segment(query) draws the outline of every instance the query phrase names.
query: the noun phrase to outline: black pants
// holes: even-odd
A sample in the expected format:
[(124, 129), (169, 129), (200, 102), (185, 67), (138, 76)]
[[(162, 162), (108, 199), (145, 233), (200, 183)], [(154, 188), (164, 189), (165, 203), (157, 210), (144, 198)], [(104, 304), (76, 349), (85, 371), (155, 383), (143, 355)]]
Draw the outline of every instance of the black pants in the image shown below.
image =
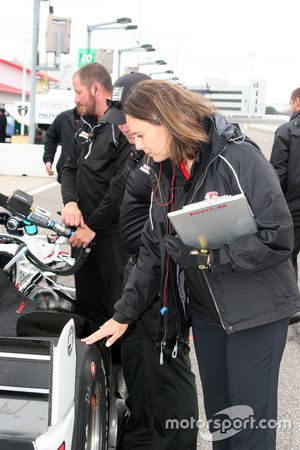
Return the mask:
[[(287, 319), (227, 335), (221, 326), (217, 324), (208, 324), (198, 319), (193, 319), (193, 334), (203, 391), (205, 410), (213, 440), (213, 450), (276, 450), (276, 430), (273, 425), (277, 418), (277, 396), (279, 368), (286, 341), (289, 320)], [(224, 425), (220, 432), (220, 424), (216, 420), (224, 421)], [(221, 410), (230, 409), (220, 414)], [(241, 419), (245, 421), (241, 426)]]
[(300, 249), (300, 224), (298, 219), (296, 223), (296, 221), (294, 221), (294, 248), (292, 254), (292, 261), (296, 276), (297, 280), (298, 278), (298, 270), (297, 259)]
[[(185, 343), (180, 344), (177, 358), (172, 358), (173, 345), (164, 351), (164, 363), (160, 366), (160, 350), (156, 343), (157, 337), (157, 325), (158, 303), (148, 310), (136, 324), (130, 326), (122, 339), (121, 348), (123, 370), (129, 394), (127, 404), (131, 413), (125, 432), (121, 450), (196, 450), (197, 428), (184, 428), (168, 426), (168, 419), (189, 421), (198, 418), (198, 405), (194, 374), (192, 374), (189, 357), (189, 346)], [(125, 280), (134, 265), (129, 261), (125, 270)]]
[(113, 235), (97, 236), (95, 240), (95, 244), (87, 260), (75, 275), (76, 299), (87, 306), (99, 312), (108, 318), (111, 318), (114, 312), (114, 304), (120, 297), (123, 284), (123, 272), (128, 256), (120, 237), (118, 233)]

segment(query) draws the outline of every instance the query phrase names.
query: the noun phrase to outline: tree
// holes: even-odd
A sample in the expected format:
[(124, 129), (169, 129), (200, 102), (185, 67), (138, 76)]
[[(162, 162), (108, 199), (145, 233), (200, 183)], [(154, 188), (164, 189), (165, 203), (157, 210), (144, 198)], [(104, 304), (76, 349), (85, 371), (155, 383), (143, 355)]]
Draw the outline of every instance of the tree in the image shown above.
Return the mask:
[(278, 114), (277, 110), (272, 106), (266, 106), (265, 110), (265, 114), (270, 114), (274, 115)]

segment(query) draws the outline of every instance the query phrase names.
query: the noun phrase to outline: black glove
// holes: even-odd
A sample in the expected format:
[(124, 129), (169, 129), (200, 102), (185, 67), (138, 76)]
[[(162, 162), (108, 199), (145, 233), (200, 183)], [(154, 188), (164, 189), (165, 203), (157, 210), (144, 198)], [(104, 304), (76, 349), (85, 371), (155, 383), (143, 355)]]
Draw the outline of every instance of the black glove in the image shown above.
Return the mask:
[(168, 253), (175, 263), (184, 267), (198, 267), (201, 269), (208, 269), (207, 261), (208, 263), (208, 250), (204, 249), (197, 249), (193, 247), (186, 245), (178, 238), (168, 234), (164, 237), (165, 243), (165, 248)]

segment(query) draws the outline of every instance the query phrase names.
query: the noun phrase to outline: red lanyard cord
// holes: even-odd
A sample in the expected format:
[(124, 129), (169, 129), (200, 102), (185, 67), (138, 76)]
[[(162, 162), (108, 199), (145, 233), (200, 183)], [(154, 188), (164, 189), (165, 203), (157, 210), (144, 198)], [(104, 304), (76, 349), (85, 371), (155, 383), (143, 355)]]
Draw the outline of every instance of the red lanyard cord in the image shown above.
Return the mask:
[(165, 203), (160, 203), (157, 199), (157, 191), (159, 187), (161, 179), (162, 169), (162, 163), (160, 162), (159, 172), (158, 177), (157, 183), (154, 190), (153, 195), (155, 203), (159, 206), (163, 206), (162, 207), (170, 205), (170, 204), (173, 205), (174, 199), (174, 194), (175, 176), (175, 172), (172, 164), (172, 170), (171, 189), (171, 197), (169, 201)]

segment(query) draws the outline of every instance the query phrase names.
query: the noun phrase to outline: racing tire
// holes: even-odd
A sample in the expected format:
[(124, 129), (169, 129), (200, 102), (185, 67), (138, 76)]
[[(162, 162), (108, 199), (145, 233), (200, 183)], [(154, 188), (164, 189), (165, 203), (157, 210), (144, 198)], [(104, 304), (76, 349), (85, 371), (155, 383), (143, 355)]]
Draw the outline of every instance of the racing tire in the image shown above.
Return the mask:
[(72, 450), (107, 450), (108, 428), (108, 422), (109, 398), (107, 384), (108, 377), (105, 371), (105, 366), (104, 361), (101, 355), (101, 348), (103, 344), (95, 344), (91, 346), (84, 344), (77, 340), (76, 345), (77, 356), (76, 371), (75, 400), (75, 415), (73, 437)]

